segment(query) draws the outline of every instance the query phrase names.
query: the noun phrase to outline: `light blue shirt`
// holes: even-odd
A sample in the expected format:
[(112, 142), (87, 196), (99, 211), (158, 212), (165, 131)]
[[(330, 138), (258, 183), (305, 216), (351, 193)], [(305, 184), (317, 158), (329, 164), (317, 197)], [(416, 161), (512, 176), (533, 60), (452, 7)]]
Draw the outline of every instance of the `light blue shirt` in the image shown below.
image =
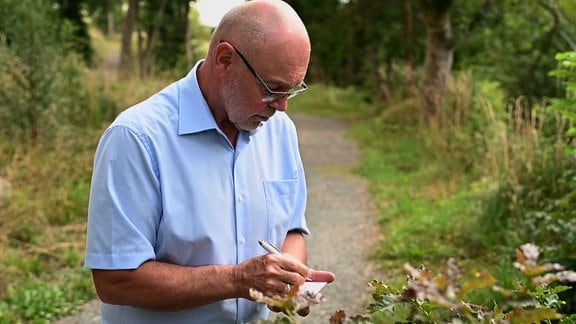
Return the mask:
[[(235, 149), (218, 127), (200, 90), (196, 75), (200, 61), (186, 77), (172, 84), (153, 96), (121, 113), (102, 135), (95, 156), (89, 207), (87, 245), (85, 266), (94, 269), (133, 269), (150, 260), (189, 266), (214, 265), (236, 265), (247, 259), (266, 253), (258, 244), (257, 240), (267, 240), (280, 247), (288, 231), (296, 229), (308, 233), (305, 217), (306, 189), (304, 172), (299, 151), (295, 126), (285, 113), (278, 112), (254, 132), (241, 131)], [(229, 299), (209, 305), (175, 313), (164, 313), (126, 306), (102, 304), (102, 318), (105, 323), (243, 323), (269, 316), (267, 306), (244, 299)]]

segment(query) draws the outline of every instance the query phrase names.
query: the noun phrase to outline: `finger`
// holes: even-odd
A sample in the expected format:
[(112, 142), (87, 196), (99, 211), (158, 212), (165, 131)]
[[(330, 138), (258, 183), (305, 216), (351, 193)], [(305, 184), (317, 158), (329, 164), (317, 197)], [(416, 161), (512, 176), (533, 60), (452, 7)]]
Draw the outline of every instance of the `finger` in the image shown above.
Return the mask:
[(310, 275), (310, 277), (311, 281), (320, 282), (325, 282), (329, 283), (334, 281), (335, 279), (335, 274), (331, 272), (327, 271), (315, 270), (314, 269)]
[(276, 283), (274, 289), (268, 293), (265, 293), (266, 295), (271, 296), (287, 296), (290, 292), (293, 287), (292, 285), (284, 282), (280, 282), (282, 283)]
[(307, 273), (308, 275), (311, 271), (308, 267), (289, 255), (285, 254), (280, 255), (276, 254), (270, 254), (263, 256), (267, 259), (266, 263), (271, 276), (273, 268), (274, 270), (273, 274), (283, 281), (295, 285), (299, 285), (308, 279)]
[(310, 270), (307, 266), (289, 254), (285, 254), (280, 255), (276, 255), (281, 258), (281, 266), (284, 270), (300, 274), (300, 276), (305, 277), (306, 275)]

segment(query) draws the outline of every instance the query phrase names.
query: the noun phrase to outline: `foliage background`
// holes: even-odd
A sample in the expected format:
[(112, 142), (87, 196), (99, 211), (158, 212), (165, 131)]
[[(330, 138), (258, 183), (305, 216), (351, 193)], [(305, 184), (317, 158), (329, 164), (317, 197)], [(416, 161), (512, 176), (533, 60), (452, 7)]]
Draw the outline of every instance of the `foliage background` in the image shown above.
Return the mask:
[[(294, 100), (290, 109), (350, 120), (353, 125), (351, 135), (363, 148), (363, 161), (356, 171), (369, 179), (385, 239), (373, 256), (390, 270), (390, 280), (401, 280), (403, 262), (441, 264), (450, 256), (458, 257), (466, 265), (489, 267), (505, 286), (512, 287), (517, 279), (510, 267), (512, 251), (524, 242), (533, 242), (544, 248), (544, 257), (574, 268), (576, 263), (575, 179), (574, 130), (575, 60), (571, 53), (576, 50), (576, 5), (571, 0), (455, 0), (449, 2), (454, 60), (442, 110), (446, 120), (442, 128), (422, 122), (420, 99), (427, 30), (423, 21), (423, 0), (361, 0), (317, 2), (290, 0), (307, 25), (314, 46), (308, 80), (312, 85), (308, 95)], [(108, 53), (121, 53), (128, 1), (0, 0), (0, 322), (49, 321), (74, 310), (78, 304), (95, 296), (88, 272), (82, 268), (86, 212), (93, 154), (100, 132), (120, 111), (186, 73), (193, 62), (204, 54), (210, 30), (198, 22), (198, 13), (183, 0), (138, 1), (138, 20), (130, 35), (130, 65), (109, 64)], [(564, 293), (564, 312), (574, 313), (574, 293)], [(339, 98), (329, 108), (325, 103), (327, 98)]]

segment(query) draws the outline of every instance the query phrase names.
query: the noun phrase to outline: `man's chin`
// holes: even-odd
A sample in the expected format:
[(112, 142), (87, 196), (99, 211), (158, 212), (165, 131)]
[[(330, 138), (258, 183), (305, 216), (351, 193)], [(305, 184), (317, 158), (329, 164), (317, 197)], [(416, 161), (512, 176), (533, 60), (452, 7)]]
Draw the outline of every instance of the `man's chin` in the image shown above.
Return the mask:
[(263, 125), (265, 123), (262, 121), (257, 121), (253, 122), (245, 122), (236, 124), (236, 127), (239, 129), (251, 132), (255, 131)]

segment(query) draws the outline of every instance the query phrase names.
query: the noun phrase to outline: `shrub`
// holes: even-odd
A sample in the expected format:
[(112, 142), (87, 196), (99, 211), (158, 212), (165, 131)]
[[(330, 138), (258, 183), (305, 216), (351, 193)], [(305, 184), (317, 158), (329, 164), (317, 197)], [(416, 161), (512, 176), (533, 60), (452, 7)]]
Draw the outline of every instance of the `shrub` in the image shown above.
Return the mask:
[[(551, 263), (539, 263), (540, 250), (538, 246), (531, 244), (523, 244), (517, 252), (517, 260), (513, 266), (519, 270), (523, 280), (517, 282), (515, 287), (509, 288), (499, 285), (494, 277), (487, 270), (471, 270), (468, 274), (464, 272), (455, 259), (449, 258), (445, 272), (435, 274), (424, 267), (415, 268), (406, 263), (405, 269), (408, 273), (408, 281), (404, 287), (393, 288), (378, 280), (371, 281), (373, 302), (368, 306), (368, 314), (353, 315), (349, 319), (343, 311), (336, 311), (329, 320), (330, 324), (349, 323), (534, 323), (557, 321), (561, 323), (575, 323), (576, 314), (566, 315), (558, 313), (563, 301), (558, 298), (558, 294), (571, 288), (555, 284), (559, 282), (576, 282), (576, 272), (563, 270), (562, 265)], [(290, 309), (287, 316), (277, 319), (274, 323), (298, 323), (298, 318), (295, 314), (294, 309)], [(296, 304), (288, 300), (262, 298), (261, 301), (277, 306), (283, 303), (292, 306)], [(474, 295), (487, 290), (491, 292), (491, 298), (475, 301)], [(294, 299), (297, 297), (289, 294), (285, 299)]]
[(82, 61), (76, 56), (66, 51), (66, 40), (73, 31), (69, 28), (54, 28), (58, 23), (58, 15), (49, 2), (34, 0), (8, 0), (0, 2), (0, 88), (0, 136), (7, 138), (11, 141), (22, 143), (35, 142), (39, 139), (49, 141), (63, 124), (83, 126), (91, 122), (90, 126), (100, 126), (102, 122), (101, 117), (94, 121), (94, 116), (99, 117), (102, 113), (98, 110), (100, 105), (109, 105), (110, 101), (103, 101), (100, 94), (90, 94), (84, 84), (86, 77), (84, 73), (85, 67)]

